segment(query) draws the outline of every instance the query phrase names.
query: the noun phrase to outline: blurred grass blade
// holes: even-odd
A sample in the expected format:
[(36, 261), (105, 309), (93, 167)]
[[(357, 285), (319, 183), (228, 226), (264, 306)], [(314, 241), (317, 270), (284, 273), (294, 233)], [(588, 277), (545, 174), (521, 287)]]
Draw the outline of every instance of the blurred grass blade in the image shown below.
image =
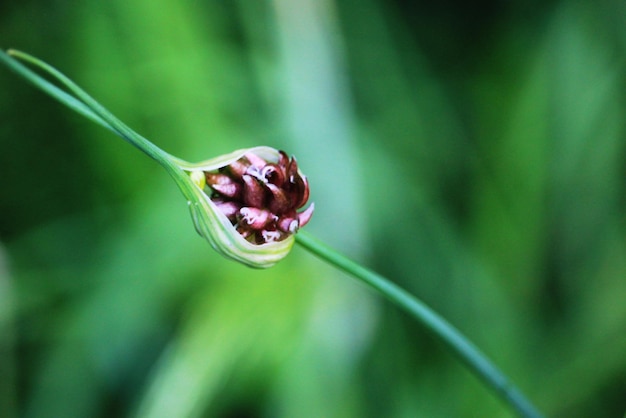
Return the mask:
[(0, 404), (2, 407), (2, 416), (8, 418), (17, 417), (17, 397), (16, 374), (15, 338), (14, 319), (14, 313), (15, 309), (13, 285), (12, 277), (9, 273), (7, 264), (2, 246), (0, 246), (0, 377)]

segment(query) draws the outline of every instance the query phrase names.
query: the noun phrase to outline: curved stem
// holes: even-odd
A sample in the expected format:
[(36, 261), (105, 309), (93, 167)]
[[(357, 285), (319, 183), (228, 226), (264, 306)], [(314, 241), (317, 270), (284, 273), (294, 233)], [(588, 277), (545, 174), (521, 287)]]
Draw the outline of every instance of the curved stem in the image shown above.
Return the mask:
[(543, 416), (485, 355), (454, 327), (425, 304), (394, 283), (344, 256), (304, 231), (300, 231), (296, 237), (296, 241), (303, 247), (321, 259), (360, 280), (380, 293), (388, 300), (404, 310), (420, 323), (432, 334), (445, 344), (458, 358), (492, 390), (523, 418), (539, 418)]
[[(104, 107), (64, 74), (48, 64), (30, 55), (20, 51), (13, 50), (9, 50), (8, 55), (19, 59), (41, 69), (57, 80), (76, 96), (71, 96), (59, 89), (60, 92), (64, 94), (63, 100), (72, 100), (75, 108), (81, 103), (85, 105), (86, 109), (84, 107), (79, 110), (82, 114), (103, 125), (107, 126), (118, 134), (128, 142), (158, 162), (163, 165), (168, 165), (168, 154), (134, 131), (112, 114)], [(41, 87), (46, 81), (41, 79), (35, 74), (29, 74), (28, 80), (35, 82), (37, 86)], [(18, 66), (14, 64), (12, 67), (21, 73), (30, 73), (30, 70)]]
[[(161, 149), (126, 125), (64, 74), (48, 64), (26, 53), (10, 49), (7, 53), (0, 51), (0, 60), (14, 71), (28, 80), (36, 86), (78, 113), (113, 132), (160, 164), (176, 182), (184, 196), (189, 200), (193, 200), (194, 192), (191, 185), (187, 180), (185, 172), (176, 164), (181, 161)], [(17, 58), (42, 70), (57, 80), (71, 92), (74, 96), (56, 86), (35, 73), (13, 57)]]
[(116, 133), (112, 127), (95, 114), (82, 102), (41, 77), (26, 67), (18, 61), (12, 58), (10, 54), (22, 54), (17, 51), (10, 51), (9, 55), (0, 49), (0, 61), (5, 64), (9, 68), (19, 75), (23, 77), (37, 87), (73, 110), (94, 122)]

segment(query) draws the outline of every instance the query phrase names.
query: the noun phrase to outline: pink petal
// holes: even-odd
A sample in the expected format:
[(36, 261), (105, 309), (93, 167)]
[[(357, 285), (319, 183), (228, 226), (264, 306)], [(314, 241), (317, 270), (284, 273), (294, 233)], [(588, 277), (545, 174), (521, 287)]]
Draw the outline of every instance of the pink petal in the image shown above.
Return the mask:
[(269, 211), (252, 207), (244, 207), (240, 209), (239, 213), (241, 216), (241, 221), (245, 224), (250, 228), (256, 230), (260, 230), (264, 228), (272, 219), (272, 215)]
[(297, 214), (298, 219), (299, 223), (299, 227), (304, 227), (310, 220), (312, 216), (314, 209), (314, 203), (311, 203), (311, 204), (307, 209), (302, 212)]

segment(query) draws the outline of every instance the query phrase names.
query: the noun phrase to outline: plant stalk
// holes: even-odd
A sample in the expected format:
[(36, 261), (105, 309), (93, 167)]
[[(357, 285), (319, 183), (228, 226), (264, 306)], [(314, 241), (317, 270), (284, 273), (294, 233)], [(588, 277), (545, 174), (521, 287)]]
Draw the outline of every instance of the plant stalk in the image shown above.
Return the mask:
[[(164, 168), (177, 184), (185, 197), (189, 200), (193, 199), (193, 191), (184, 173), (176, 163), (179, 160), (158, 147), (126, 125), (69, 78), (55, 68), (37, 58), (23, 52), (9, 49), (8, 54), (0, 50), (0, 60), (12, 70), (54, 98), (78, 113), (113, 132), (157, 162)], [(22, 60), (42, 70), (53, 77), (71, 92), (74, 96), (46, 80), (14, 58)]]
[(296, 241), (307, 250), (321, 259), (363, 282), (380, 293), (385, 298), (408, 313), (413, 318), (421, 324), (447, 347), (500, 398), (522, 418), (540, 418), (543, 416), (532, 404), (479, 349), (468, 340), (463, 334), (421, 301), (391, 281), (341, 254), (304, 231), (300, 231), (296, 236)]

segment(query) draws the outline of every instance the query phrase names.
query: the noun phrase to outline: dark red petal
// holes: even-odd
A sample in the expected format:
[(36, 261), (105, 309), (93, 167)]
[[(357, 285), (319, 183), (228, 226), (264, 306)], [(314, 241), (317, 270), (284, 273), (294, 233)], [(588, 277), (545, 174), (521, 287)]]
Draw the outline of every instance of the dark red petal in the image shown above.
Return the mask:
[(309, 197), (309, 193), (308, 182), (300, 174), (296, 173), (291, 179), (288, 185), (287, 191), (290, 203), (290, 207), (293, 209), (297, 209), (301, 207), (305, 204)]
[(265, 191), (263, 186), (259, 183), (257, 179), (249, 175), (243, 175), (242, 179), (244, 183), (243, 192), (243, 201), (245, 205), (258, 208), (262, 208), (264, 204), (264, 197)]
[(290, 209), (291, 204), (287, 196), (284, 191), (275, 185), (270, 183), (265, 184), (265, 186), (271, 193), (268, 206), (271, 212), (277, 215), (280, 215)]
[(261, 170), (260, 174), (262, 179), (268, 183), (274, 184), (280, 188), (284, 182), (285, 178), (285, 173), (283, 169), (277, 164), (269, 163)]
[(307, 178), (304, 176), (297, 175), (301, 179), (301, 183), (299, 183), (299, 199), (295, 206), (296, 209), (300, 208), (305, 205), (309, 198), (310, 191)]
[(279, 151), (279, 159), (277, 164), (281, 169), (286, 181), (287, 179), (287, 168), (289, 164), (289, 158), (287, 154), (283, 151)]
[(286, 169), (288, 181), (291, 183), (295, 183), (295, 178), (297, 174), (298, 176), (298, 167), (296, 159), (292, 156)]
[(292, 158), (287, 168), (288, 183), (285, 187), (289, 192), (292, 208), (296, 209), (302, 207), (308, 200), (310, 191), (309, 190), (308, 182), (305, 176), (301, 175), (298, 171), (298, 166), (295, 157)]

